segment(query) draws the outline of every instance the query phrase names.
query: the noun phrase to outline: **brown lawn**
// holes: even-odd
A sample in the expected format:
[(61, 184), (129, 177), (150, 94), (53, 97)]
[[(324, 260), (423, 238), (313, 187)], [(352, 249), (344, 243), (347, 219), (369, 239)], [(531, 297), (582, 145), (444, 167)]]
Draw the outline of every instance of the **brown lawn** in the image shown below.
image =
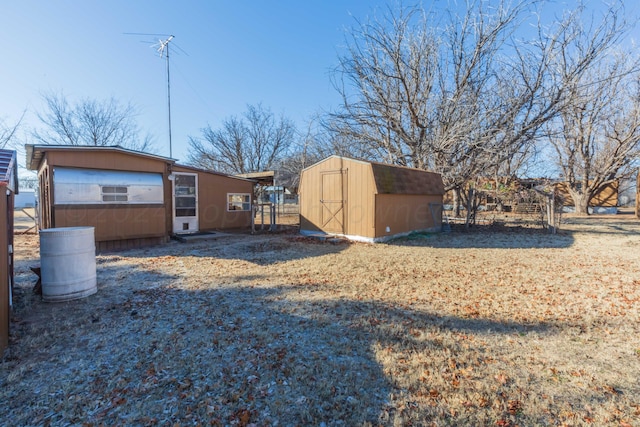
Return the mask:
[(500, 228), (415, 236), (386, 244), (317, 243), (291, 233), (230, 236), (97, 256), (99, 293), (81, 300), (47, 304), (31, 292), (36, 277), (27, 267), (38, 264), (37, 236), (16, 236), (17, 278), (11, 345), (0, 367), (0, 425), (274, 425), (289, 426), (314, 425), (467, 425), (512, 426), (551, 425), (638, 426), (640, 418), (640, 221), (629, 215), (566, 218), (558, 236), (524, 228)]

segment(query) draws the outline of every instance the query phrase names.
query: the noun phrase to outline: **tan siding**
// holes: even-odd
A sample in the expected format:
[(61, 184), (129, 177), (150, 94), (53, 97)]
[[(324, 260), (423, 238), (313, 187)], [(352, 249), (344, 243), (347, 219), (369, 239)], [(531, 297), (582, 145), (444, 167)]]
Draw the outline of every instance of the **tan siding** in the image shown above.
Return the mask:
[(320, 231), (319, 222), (319, 216), (318, 211), (320, 207), (319, 202), (320, 198), (319, 189), (319, 185), (315, 185), (317, 182), (317, 172), (315, 168), (302, 171), (300, 180), (299, 193), (300, 224), (301, 230), (316, 231)]
[(74, 152), (66, 151), (50, 151), (46, 153), (46, 158), (50, 165), (65, 167), (96, 169), (119, 170), (143, 172), (150, 172), (165, 173), (166, 169), (166, 162), (162, 160), (144, 157), (125, 153), (101, 151), (87, 151), (79, 150)]
[[(400, 195), (385, 194), (376, 196), (376, 237), (383, 237), (418, 230), (435, 228), (439, 228), (441, 224), (441, 211), (439, 207), (442, 202), (442, 196)], [(435, 205), (432, 210), (430, 203)], [(385, 231), (388, 226), (390, 231)]]
[(218, 174), (195, 170), (191, 168), (178, 166), (173, 166), (173, 171), (177, 172), (194, 173), (198, 173), (198, 204), (199, 226), (200, 230), (205, 230), (239, 228), (250, 227), (251, 223), (251, 212), (247, 212), (227, 211), (227, 193), (247, 193), (251, 194), (253, 200), (253, 182)]
[[(327, 209), (320, 201), (324, 199), (340, 199), (340, 194), (330, 194), (323, 190), (323, 177), (336, 171), (343, 170), (345, 202), (344, 211), (344, 234), (369, 238), (382, 237), (389, 235), (385, 231), (388, 225), (391, 230), (391, 235), (415, 230), (437, 228), (441, 225), (441, 216), (440, 207), (442, 200), (441, 194), (427, 195), (396, 194), (378, 195), (373, 169), (371, 163), (336, 157), (331, 157), (303, 171), (299, 190), (300, 196), (301, 230), (323, 231), (330, 233), (336, 232), (332, 224), (327, 222)], [(434, 203), (439, 206), (435, 209), (437, 218), (434, 222), (429, 203)], [(407, 174), (414, 171), (402, 169), (402, 173)], [(333, 181), (325, 179), (325, 184)], [(420, 171), (421, 176), (427, 174)]]
[(594, 195), (590, 203), (590, 206), (607, 207), (618, 207), (618, 182), (607, 184), (607, 185)]
[(166, 205), (63, 205), (52, 207), (56, 219), (54, 227), (91, 226), (95, 227), (95, 236), (96, 242), (125, 239), (136, 239), (166, 235)]
[[(618, 182), (614, 182), (606, 185), (606, 186), (598, 191), (591, 200), (589, 204), (590, 207), (616, 207), (618, 203)], [(556, 183), (556, 189), (565, 201), (564, 206), (573, 206), (574, 202), (567, 189), (567, 183)]]
[[(351, 180), (348, 172), (341, 175), (340, 171), (348, 170), (349, 160), (331, 157), (303, 171), (301, 178), (301, 185), (299, 190), (300, 198), (300, 215), (301, 229), (305, 230), (322, 231), (337, 233), (342, 233), (342, 228), (346, 232), (349, 228), (349, 212), (348, 205), (351, 192), (349, 188)], [(338, 211), (334, 203), (323, 205), (322, 200), (336, 201), (341, 200), (347, 200), (342, 209), (336, 217), (342, 224), (332, 220), (330, 210), (333, 209), (333, 213)], [(323, 180), (326, 185), (323, 189)], [(335, 184), (330, 186), (326, 184)]]
[(163, 244), (169, 241), (169, 236), (162, 236), (160, 237), (155, 237), (136, 239), (114, 240), (96, 242), (96, 252), (99, 253), (118, 251), (143, 247), (152, 246)]
[(347, 169), (348, 185), (347, 210), (347, 221), (346, 234), (350, 235), (368, 237), (375, 237), (375, 184), (370, 164), (356, 161), (349, 161), (344, 163)]

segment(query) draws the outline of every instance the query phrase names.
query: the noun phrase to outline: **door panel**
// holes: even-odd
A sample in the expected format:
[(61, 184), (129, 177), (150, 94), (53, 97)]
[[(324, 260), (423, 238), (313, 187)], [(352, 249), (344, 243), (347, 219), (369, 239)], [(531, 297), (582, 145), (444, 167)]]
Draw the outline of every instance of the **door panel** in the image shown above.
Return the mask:
[(331, 172), (326, 172), (322, 174), (321, 204), (322, 208), (322, 230), (330, 232), (341, 233), (345, 233), (344, 220), (345, 216), (344, 207), (345, 202), (344, 197), (344, 183), (345, 183), (343, 171), (333, 171)]
[(190, 233), (199, 231), (198, 216), (198, 201), (197, 197), (198, 191), (197, 174), (174, 173), (173, 188), (173, 233)]

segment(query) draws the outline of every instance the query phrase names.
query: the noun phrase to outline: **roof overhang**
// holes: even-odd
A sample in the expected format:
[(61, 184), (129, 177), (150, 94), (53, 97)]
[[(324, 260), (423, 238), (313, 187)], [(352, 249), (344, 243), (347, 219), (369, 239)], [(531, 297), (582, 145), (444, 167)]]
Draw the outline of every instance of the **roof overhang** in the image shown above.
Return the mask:
[(139, 156), (164, 161), (172, 164), (176, 162), (176, 159), (166, 157), (125, 148), (118, 146), (81, 146), (59, 145), (42, 145), (26, 144), (26, 167), (30, 170), (38, 170), (44, 157), (46, 152), (55, 151), (66, 151), (70, 152), (77, 151), (100, 152), (119, 152), (125, 154)]
[(275, 178), (275, 171), (265, 171), (261, 172), (257, 172), (241, 174), (234, 175), (237, 177), (249, 179), (256, 181), (259, 185), (273, 185)]

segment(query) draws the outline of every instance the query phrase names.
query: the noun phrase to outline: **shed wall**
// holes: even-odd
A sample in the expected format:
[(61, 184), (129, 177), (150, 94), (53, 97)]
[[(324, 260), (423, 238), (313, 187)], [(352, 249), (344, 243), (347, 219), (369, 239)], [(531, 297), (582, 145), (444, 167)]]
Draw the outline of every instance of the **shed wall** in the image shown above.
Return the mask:
[(227, 193), (249, 193), (253, 199), (253, 182), (234, 178), (218, 174), (199, 171), (189, 168), (174, 165), (173, 172), (198, 173), (198, 202), (199, 228), (203, 230), (224, 229), (250, 227), (251, 223), (251, 211), (227, 211)]
[[(299, 190), (300, 198), (300, 215), (301, 229), (305, 230), (374, 237), (374, 228), (373, 215), (375, 202), (373, 176), (368, 163), (361, 162), (335, 157), (331, 157), (303, 171)], [(324, 176), (336, 174), (336, 179), (342, 179), (341, 185), (326, 185), (330, 181)], [(338, 212), (338, 208), (334, 203), (339, 200), (343, 201), (342, 211)], [(336, 220), (343, 223), (337, 225)]]
[[(423, 182), (418, 182), (407, 190), (405, 180), (416, 179), (425, 179), (422, 172), (419, 177), (414, 173), (405, 169), (392, 169), (388, 183), (404, 193), (378, 194), (373, 168), (371, 163), (337, 157), (330, 157), (303, 171), (300, 186), (300, 214), (301, 230), (343, 234), (373, 239), (419, 230), (431, 229), (436, 230), (440, 228), (442, 219), (442, 196), (438, 194), (429, 195), (421, 194), (412, 194), (408, 191), (424, 191), (420, 185), (427, 185)], [(336, 209), (328, 205), (327, 200), (344, 200), (344, 205), (341, 213), (343, 221), (342, 229), (336, 229), (336, 220), (330, 216), (336, 213)], [(342, 186), (334, 184), (336, 179), (331, 174), (341, 171)], [(332, 191), (326, 191), (327, 183), (331, 184)], [(434, 182), (433, 189), (440, 189)], [(388, 226), (391, 232), (385, 232)]]
[(350, 235), (368, 237), (375, 237), (375, 226), (376, 190), (374, 179), (370, 164), (356, 161), (352, 161), (347, 164), (348, 189), (346, 202), (347, 208), (347, 225), (345, 234)]
[[(439, 230), (442, 223), (442, 197), (438, 195), (419, 195), (377, 194), (376, 199), (376, 233), (374, 237), (379, 238), (419, 230)], [(387, 232), (387, 226), (390, 230)]]

